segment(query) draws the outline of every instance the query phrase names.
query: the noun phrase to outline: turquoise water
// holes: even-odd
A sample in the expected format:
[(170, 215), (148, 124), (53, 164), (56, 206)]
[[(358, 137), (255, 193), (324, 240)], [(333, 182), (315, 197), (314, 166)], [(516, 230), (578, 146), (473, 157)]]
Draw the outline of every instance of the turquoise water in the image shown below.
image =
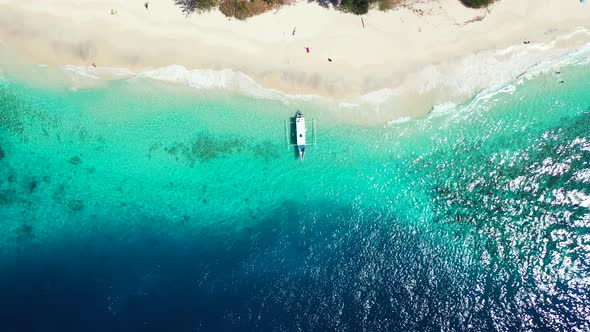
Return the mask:
[(304, 163), (298, 160), (295, 150), (286, 148), (284, 120), (294, 115), (295, 107), (272, 101), (216, 92), (195, 91), (186, 87), (138, 79), (105, 83), (76, 91), (61, 83), (42, 85), (7, 75), (0, 84), (0, 267), (2, 320), (14, 331), (247, 330), (419, 330), (434, 331), (589, 330), (590, 326), (590, 87), (590, 66), (575, 64), (474, 99), (450, 111), (382, 128), (357, 126), (337, 121), (333, 111), (315, 108), (309, 102), (296, 106), (318, 121), (317, 147), (309, 147)]

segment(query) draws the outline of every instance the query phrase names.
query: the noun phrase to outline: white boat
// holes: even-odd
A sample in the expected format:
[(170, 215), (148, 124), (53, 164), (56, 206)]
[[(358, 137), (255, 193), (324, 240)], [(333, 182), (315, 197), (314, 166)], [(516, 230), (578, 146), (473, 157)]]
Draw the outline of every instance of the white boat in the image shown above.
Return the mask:
[(311, 125), (310, 139), (309, 146), (317, 146), (316, 131), (316, 119), (306, 120), (301, 111), (297, 110), (296, 116), (290, 120), (285, 120), (285, 136), (287, 148), (291, 150), (294, 146), (299, 155), (301, 161), (305, 159), (305, 151), (308, 146), (308, 142), (306, 141), (307, 131), (306, 125), (308, 121), (310, 121)]
[(305, 119), (300, 111), (297, 111), (295, 124), (296, 130), (296, 144), (298, 148), (301, 161), (302, 160), (304, 160), (306, 143), (306, 134)]

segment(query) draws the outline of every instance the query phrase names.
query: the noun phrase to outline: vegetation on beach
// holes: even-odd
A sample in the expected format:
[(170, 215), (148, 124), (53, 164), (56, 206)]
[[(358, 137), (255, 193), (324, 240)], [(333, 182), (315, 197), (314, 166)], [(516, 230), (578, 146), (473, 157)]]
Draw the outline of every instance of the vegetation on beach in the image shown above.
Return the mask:
[(474, 8), (478, 8), (485, 7), (491, 4), (497, 0), (460, 0), (462, 4), (468, 7)]
[(208, 11), (212, 9), (218, 5), (217, 0), (174, 0), (176, 4), (181, 8), (184, 13), (188, 15), (194, 12), (200, 13), (203, 12)]
[[(224, 15), (242, 20), (262, 13), (292, 2), (289, 0), (174, 0), (177, 5), (181, 7), (183, 12), (188, 15), (194, 12), (199, 12), (208, 11), (217, 7)], [(332, 7), (342, 11), (359, 15), (366, 14), (370, 8), (375, 8), (382, 10), (387, 10), (392, 8), (397, 5), (402, 4), (404, 0), (307, 0), (312, 2), (316, 2), (322, 6), (327, 7)], [(473, 8), (481, 8), (489, 5), (497, 0), (459, 0), (463, 5)]]
[(270, 10), (275, 7), (286, 3), (286, 0), (220, 0), (174, 0), (177, 5), (181, 7), (183, 12), (188, 15), (194, 12), (201, 12), (208, 11), (214, 8), (218, 8), (225, 16), (232, 17), (243, 20), (249, 17), (257, 15)]
[(341, 0), (339, 4), (334, 7), (343, 11), (353, 13), (359, 15), (367, 13), (369, 9), (375, 7), (381, 10), (387, 10), (400, 3), (402, 1), (396, 0)]
[(219, 8), (221, 12), (225, 15), (229, 17), (233, 17), (238, 19), (243, 20), (249, 17), (257, 15), (270, 10), (278, 6), (285, 4), (287, 2), (283, 0), (223, 0), (220, 4)]

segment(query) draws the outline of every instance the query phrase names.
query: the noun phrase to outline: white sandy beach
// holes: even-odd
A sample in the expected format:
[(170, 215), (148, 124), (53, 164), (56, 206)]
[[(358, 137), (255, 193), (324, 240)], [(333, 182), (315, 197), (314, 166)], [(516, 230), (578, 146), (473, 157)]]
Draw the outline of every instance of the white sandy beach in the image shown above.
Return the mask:
[[(394, 111), (388, 113), (389, 118), (425, 114), (436, 104), (468, 97), (487, 87), (508, 82), (535, 64), (563, 56), (575, 48), (590, 43), (590, 4), (582, 4), (576, 0), (502, 0), (488, 9), (476, 10), (464, 8), (457, 0), (409, 1), (406, 6), (387, 12), (374, 10), (363, 16), (365, 29), (359, 16), (343, 13), (302, 2), (243, 21), (226, 18), (218, 11), (186, 17), (172, 0), (150, 0), (149, 11), (143, 7), (144, 0), (56, 0), (41, 2), (37, 0), (0, 0), (0, 40), (30, 63), (57, 65), (97, 66), (96, 73), (106, 67), (127, 68), (135, 72), (178, 64), (189, 69), (229, 69), (246, 74), (260, 85), (290, 94), (313, 94), (341, 100), (381, 104), (396, 95)], [(171, 80), (182, 73), (171, 74), (169, 69), (166, 76)], [(119, 14), (110, 15), (113, 8)]]

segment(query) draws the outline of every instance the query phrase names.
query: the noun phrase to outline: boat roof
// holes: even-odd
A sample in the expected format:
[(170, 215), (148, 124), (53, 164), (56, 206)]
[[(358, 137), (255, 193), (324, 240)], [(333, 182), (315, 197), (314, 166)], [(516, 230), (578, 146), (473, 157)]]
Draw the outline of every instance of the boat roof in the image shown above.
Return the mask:
[(295, 122), (296, 126), (296, 138), (297, 144), (298, 146), (305, 145), (306, 145), (306, 135), (305, 118), (303, 117), (298, 117)]

